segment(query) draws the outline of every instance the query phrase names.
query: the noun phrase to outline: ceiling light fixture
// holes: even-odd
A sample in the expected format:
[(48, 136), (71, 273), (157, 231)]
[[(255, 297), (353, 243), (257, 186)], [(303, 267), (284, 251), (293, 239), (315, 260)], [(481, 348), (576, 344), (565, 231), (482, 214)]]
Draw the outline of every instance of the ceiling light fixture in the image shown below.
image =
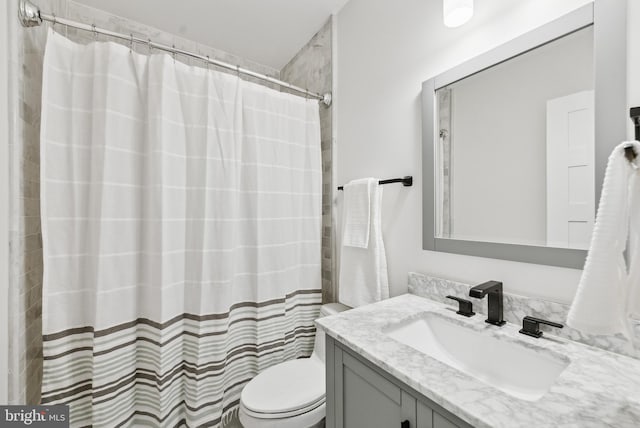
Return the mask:
[(452, 28), (458, 27), (469, 21), (473, 15), (474, 9), (474, 0), (443, 0), (443, 18), (445, 26)]

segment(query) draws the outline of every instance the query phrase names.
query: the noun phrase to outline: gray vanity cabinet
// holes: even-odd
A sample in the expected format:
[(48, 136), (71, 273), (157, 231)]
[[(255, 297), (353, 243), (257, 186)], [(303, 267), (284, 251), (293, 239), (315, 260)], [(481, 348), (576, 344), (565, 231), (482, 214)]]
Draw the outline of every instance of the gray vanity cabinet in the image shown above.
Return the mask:
[(352, 351), (327, 336), (326, 341), (327, 392), (326, 401), (326, 428), (471, 428), (471, 426), (434, 403)]

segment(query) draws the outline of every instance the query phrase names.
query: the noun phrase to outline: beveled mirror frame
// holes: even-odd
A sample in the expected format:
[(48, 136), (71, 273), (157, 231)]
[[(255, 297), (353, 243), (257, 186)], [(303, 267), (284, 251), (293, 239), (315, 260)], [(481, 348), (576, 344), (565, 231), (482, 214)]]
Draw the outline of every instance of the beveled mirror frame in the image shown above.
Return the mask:
[(439, 238), (436, 236), (435, 191), (436, 108), (436, 90), (588, 26), (594, 25), (595, 125), (595, 171), (596, 207), (599, 200), (608, 156), (615, 146), (627, 139), (627, 0), (596, 0), (580, 8), (485, 53), (471, 59), (423, 83), (422, 95), (423, 219), (423, 250), (444, 252), (538, 264), (582, 269), (587, 254), (585, 250)]

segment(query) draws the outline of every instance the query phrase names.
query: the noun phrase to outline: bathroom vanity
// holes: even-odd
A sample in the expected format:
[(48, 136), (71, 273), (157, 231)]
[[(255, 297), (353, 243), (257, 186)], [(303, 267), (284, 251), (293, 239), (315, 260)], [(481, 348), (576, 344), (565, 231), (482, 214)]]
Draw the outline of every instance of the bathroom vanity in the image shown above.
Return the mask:
[(327, 357), (332, 356), (332, 364), (327, 365), (328, 386), (327, 401), (327, 427), (343, 428), (352, 427), (449, 428), (462, 428), (471, 426), (388, 373), (382, 370), (347, 347), (327, 337)]
[(326, 425), (330, 428), (373, 428), (534, 427), (640, 427), (640, 360), (575, 342), (547, 333), (539, 339), (519, 334), (520, 326), (510, 322), (501, 327), (487, 324), (482, 313), (468, 319), (456, 314), (453, 307), (427, 298), (406, 294), (385, 301), (351, 310), (335, 316), (320, 319), (316, 322), (327, 334), (326, 366), (327, 372)]

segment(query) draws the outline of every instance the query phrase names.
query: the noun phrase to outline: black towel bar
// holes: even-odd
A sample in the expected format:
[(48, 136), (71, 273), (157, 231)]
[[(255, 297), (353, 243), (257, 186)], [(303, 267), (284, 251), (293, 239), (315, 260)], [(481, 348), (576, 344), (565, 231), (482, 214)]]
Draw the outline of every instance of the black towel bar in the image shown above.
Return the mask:
[[(635, 140), (640, 142), (640, 107), (634, 107), (630, 109), (630, 117), (634, 124), (635, 132)], [(630, 162), (634, 162), (638, 155), (635, 151), (631, 145), (625, 146), (625, 156)]]
[(630, 117), (634, 124), (635, 130), (635, 140), (640, 141), (640, 107), (632, 107), (630, 110)]
[[(397, 178), (384, 180), (380, 180), (378, 183), (382, 185), (383, 184), (398, 183), (402, 183), (404, 187), (409, 187), (413, 185), (413, 177), (411, 176), (406, 176), (402, 178)], [(338, 186), (337, 190), (342, 190), (345, 188), (342, 186)]]

